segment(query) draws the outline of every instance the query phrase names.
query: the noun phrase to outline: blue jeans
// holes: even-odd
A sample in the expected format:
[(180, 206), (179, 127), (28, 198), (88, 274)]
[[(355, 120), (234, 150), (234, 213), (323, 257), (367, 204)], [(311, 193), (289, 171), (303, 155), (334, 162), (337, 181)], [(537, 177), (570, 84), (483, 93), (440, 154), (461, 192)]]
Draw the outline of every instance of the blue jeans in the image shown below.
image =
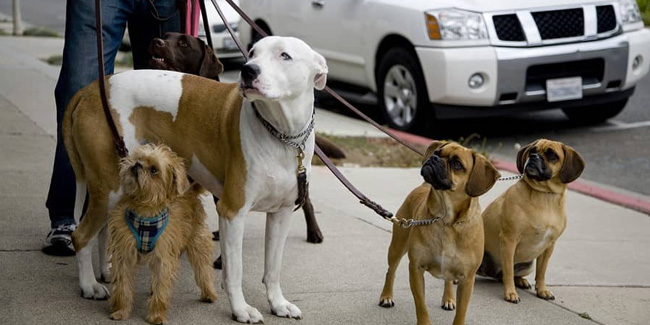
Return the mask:
[[(66, 16), (65, 39), (62, 67), (55, 90), (55, 96), (57, 111), (57, 140), (54, 165), (46, 206), (48, 210), (52, 227), (76, 222), (73, 216), (76, 184), (73, 171), (64, 146), (61, 131), (61, 126), (66, 106), (75, 93), (98, 78), (94, 0), (68, 0), (66, 4)], [(102, 14), (105, 68), (106, 74), (112, 74), (114, 70), (114, 60), (121, 43), (128, 22), (130, 38), (134, 60), (134, 69), (148, 68), (149, 59), (148, 46), (153, 38), (160, 37), (167, 32), (181, 32), (180, 14), (177, 8), (177, 0), (152, 0), (155, 6), (154, 11), (149, 0), (102, 0)], [(154, 18), (153, 12), (157, 12), (158, 19)]]

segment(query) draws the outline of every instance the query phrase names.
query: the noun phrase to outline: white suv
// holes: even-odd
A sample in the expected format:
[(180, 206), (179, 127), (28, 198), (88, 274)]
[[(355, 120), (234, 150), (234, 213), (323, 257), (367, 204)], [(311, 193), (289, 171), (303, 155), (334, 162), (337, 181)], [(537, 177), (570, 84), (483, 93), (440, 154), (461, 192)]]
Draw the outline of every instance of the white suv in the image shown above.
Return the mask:
[[(603, 121), (619, 113), (633, 92), (634, 86), (648, 71), (650, 56), (650, 30), (644, 28), (637, 4), (632, 0), (581, 1), (577, 0), (503, 0), (497, 1), (447, 0), (242, 0), (242, 8), (270, 34), (299, 37), (304, 40), (326, 57), (330, 70), (329, 77), (335, 87), (341, 85), (346, 89), (367, 90), (374, 94), (387, 123), (394, 128), (405, 130), (420, 127), (433, 116), (437, 118), (476, 117), (539, 109), (562, 108), (568, 117), (592, 122)], [(260, 37), (243, 23), (240, 27), (240, 37), (245, 44), (250, 44)]]

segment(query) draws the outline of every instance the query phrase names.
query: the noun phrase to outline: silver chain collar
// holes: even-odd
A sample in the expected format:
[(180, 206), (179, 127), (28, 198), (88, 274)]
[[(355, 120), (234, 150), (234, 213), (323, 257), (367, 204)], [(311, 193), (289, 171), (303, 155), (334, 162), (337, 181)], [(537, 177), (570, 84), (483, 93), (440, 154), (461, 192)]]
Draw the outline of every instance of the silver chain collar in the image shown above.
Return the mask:
[[(313, 130), (315, 126), (315, 122), (314, 118), (315, 110), (313, 110), (310, 122), (307, 127), (303, 131), (296, 135), (288, 135), (281, 132), (260, 114), (253, 102), (251, 102), (254, 111), (257, 118), (267, 130), (268, 132), (280, 141), (285, 144), (294, 147), (300, 151), (304, 150), (306, 141)], [(300, 139), (300, 142), (296, 142), (297, 139)]]
[[(390, 220), (398, 224), (403, 228), (408, 228), (418, 226), (422, 226), (429, 225), (440, 222), (443, 217), (438, 217), (420, 220), (408, 219), (398, 219), (394, 217)], [(465, 221), (460, 222), (456, 222), (448, 224), (442, 224), (445, 226), (453, 225), (455, 226), (463, 224)]]

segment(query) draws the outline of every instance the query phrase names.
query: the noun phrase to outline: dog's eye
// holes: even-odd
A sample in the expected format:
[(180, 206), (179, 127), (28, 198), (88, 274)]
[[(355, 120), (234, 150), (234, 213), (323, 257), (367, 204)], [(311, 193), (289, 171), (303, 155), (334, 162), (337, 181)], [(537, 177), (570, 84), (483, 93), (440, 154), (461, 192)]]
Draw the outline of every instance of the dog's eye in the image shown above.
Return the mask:
[(451, 167), (456, 170), (463, 170), (464, 168), (461, 162), (457, 159), (453, 159), (451, 162)]
[(150, 173), (153, 175), (157, 174), (158, 171), (155, 166), (151, 166), (150, 169)]
[(187, 43), (183, 41), (179, 41), (179, 45), (182, 47), (187, 47), (188, 45)]
[(255, 54), (254, 50), (250, 50), (249, 54), (249, 58), (252, 58)]
[(282, 59), (286, 61), (291, 60), (292, 60), (292, 57), (285, 52), (282, 52), (281, 55), (280, 55)]
[(557, 154), (552, 150), (547, 150), (545, 154), (546, 158), (550, 161), (557, 161), (559, 158)]

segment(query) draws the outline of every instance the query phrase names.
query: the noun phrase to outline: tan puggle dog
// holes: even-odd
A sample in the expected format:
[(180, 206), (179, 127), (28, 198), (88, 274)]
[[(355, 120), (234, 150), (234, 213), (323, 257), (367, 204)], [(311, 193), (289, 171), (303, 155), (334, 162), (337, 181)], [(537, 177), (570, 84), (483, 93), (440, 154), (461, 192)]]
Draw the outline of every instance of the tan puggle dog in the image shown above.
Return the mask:
[(480, 265), (483, 254), (483, 224), (480, 218), (481, 211), (478, 198), (492, 187), (500, 175), (491, 162), (481, 155), (456, 143), (449, 143), (434, 141), (427, 149), (421, 173), (425, 182), (410, 193), (398, 211), (396, 217), (402, 219), (426, 220), (432, 218), (436, 221), (429, 225), (415, 226), (406, 229), (398, 225), (393, 225), (393, 234), (388, 253), (388, 262), (389, 266), (379, 305), (383, 307), (394, 307), (393, 286), (396, 270), (403, 255), (408, 251), (410, 287), (415, 301), (418, 324), (431, 324), (425, 302), (424, 272), (427, 271), (434, 276), (445, 280), (442, 308), (448, 310), (456, 309), (453, 288), (454, 281), (459, 281), (457, 292), (458, 300), (458, 307), (453, 324), (464, 324), (469, 303), (473, 290), (475, 274)]
[(520, 301), (515, 286), (524, 289), (532, 288), (524, 277), (532, 273), (534, 260), (536, 260), (535, 286), (538, 297), (549, 300), (555, 298), (545, 285), (545, 273), (556, 241), (566, 228), (567, 219), (565, 205), (565, 195), (568, 184), (576, 180), (581, 174), (585, 166), (584, 160), (574, 149), (559, 142), (541, 139), (526, 146), (519, 151), (517, 157), (517, 167), (523, 178), (511, 187), (488, 206), (483, 215), (485, 234), (485, 255), (478, 274), (503, 280), (505, 300), (516, 304)]
[(124, 194), (110, 214), (108, 224), (110, 236), (109, 252), (111, 256), (112, 270), (112, 294), (110, 298), (111, 319), (124, 320), (129, 318), (132, 310), (134, 291), (134, 277), (137, 272), (137, 265), (142, 262), (147, 263), (153, 275), (147, 318), (151, 324), (161, 324), (166, 321), (174, 284), (178, 274), (180, 254), (186, 251), (188, 259), (194, 270), (196, 282), (201, 291), (201, 301), (214, 302), (217, 296), (214, 286), (214, 273), (211, 266), (213, 247), (210, 233), (205, 222), (206, 214), (199, 198), (204, 189), (196, 183), (190, 189), (182, 159), (178, 157), (166, 146), (143, 145), (135, 150), (121, 162), (120, 175), (121, 183)]

